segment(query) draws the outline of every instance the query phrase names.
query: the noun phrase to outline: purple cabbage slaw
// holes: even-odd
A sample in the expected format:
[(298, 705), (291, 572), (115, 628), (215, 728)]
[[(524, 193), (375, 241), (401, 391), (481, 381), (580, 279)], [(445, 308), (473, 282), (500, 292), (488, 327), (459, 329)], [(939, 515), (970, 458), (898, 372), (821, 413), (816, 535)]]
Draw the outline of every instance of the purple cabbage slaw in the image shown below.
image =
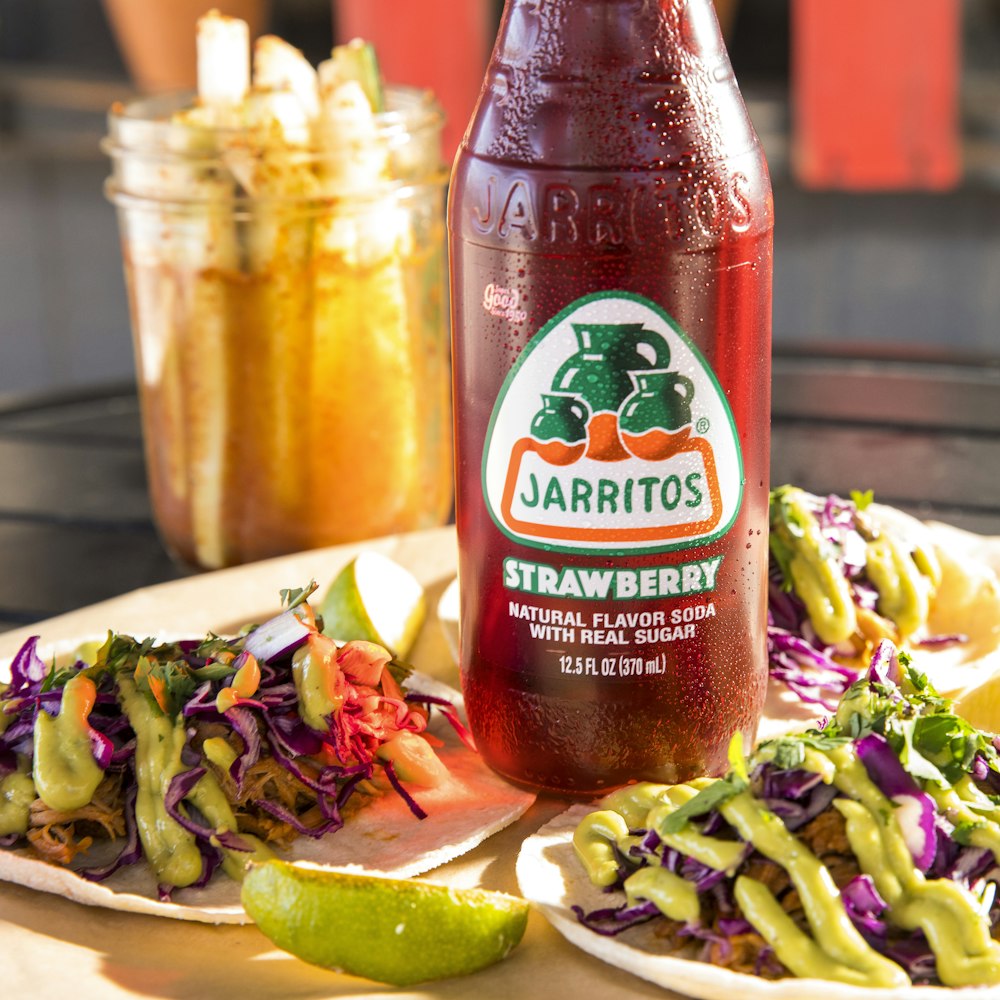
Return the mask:
[[(771, 491), (772, 540), (769, 565), (767, 644), (770, 676), (786, 686), (804, 703), (832, 710), (846, 691), (863, 672), (836, 659), (855, 659), (854, 650), (840, 650), (823, 642), (813, 628), (804, 603), (795, 593), (778, 557), (773, 526), (776, 505), (784, 488)], [(865, 574), (865, 542), (860, 530), (859, 511), (870, 502), (870, 496), (846, 499), (832, 493), (824, 498), (811, 497), (814, 515), (818, 521), (822, 538), (828, 547), (827, 554), (839, 573), (847, 580), (857, 607), (876, 611), (879, 594)], [(968, 641), (963, 634), (925, 636), (912, 644), (919, 648), (940, 649)]]
[[(251, 804), (308, 837), (318, 838), (342, 828), (344, 806), (361, 783), (381, 773), (418, 820), (427, 814), (401, 783), (392, 764), (375, 757), (379, 742), (399, 731), (423, 732), (431, 710), (437, 708), (466, 743), (469, 738), (451, 702), (399, 688), (410, 668), (392, 659), (383, 669), (391, 678), (378, 688), (367, 687), (345, 675), (348, 696), (343, 709), (330, 717), (330, 731), (320, 734), (301, 721), (292, 671), (292, 654), (316, 632), (309, 607), (300, 619), (292, 607), (235, 639), (210, 638), (162, 644), (109, 634), (96, 667), (79, 661), (67, 667), (49, 666), (38, 653), (39, 636), (28, 639), (11, 662), (9, 686), (0, 689), (0, 709), (6, 717), (0, 731), (0, 780), (32, 760), (34, 724), (39, 712), (58, 714), (65, 682), (83, 670), (96, 684), (97, 699), (89, 720), (94, 758), (105, 773), (121, 777), (125, 839), (118, 854), (108, 865), (77, 869), (81, 876), (98, 882), (143, 858), (136, 819), (135, 735), (118, 702), (116, 672), (138, 673), (140, 685), (159, 702), (169, 700), (170, 715), (191, 720), (181, 760), (188, 767), (170, 781), (164, 804), (172, 818), (194, 836), (203, 858), (203, 872), (195, 887), (204, 885), (222, 862), (222, 850), (247, 851), (251, 847), (238, 833), (217, 831), (186, 798), (206, 771), (205, 761), (192, 744), (197, 721), (221, 724), (238, 736), (241, 749), (228, 772), (241, 792), (248, 771), (263, 754), (269, 754), (287, 773), (315, 794), (320, 820), (307, 822), (283, 805), (260, 797)], [(233, 706), (220, 713), (215, 700), (255, 649), (259, 654), (260, 683), (252, 698), (237, 697)], [(21, 838), (13, 834), (0, 838), (0, 847), (13, 847)], [(172, 886), (160, 885), (161, 897), (169, 900)]]
[[(928, 879), (948, 878), (979, 896), (992, 928), (1000, 924), (1000, 868), (991, 850), (970, 844), (967, 830), (947, 819), (926, 790), (932, 772), (943, 788), (967, 777), (996, 812), (983, 820), (1000, 824), (1000, 738), (979, 732), (951, 712), (951, 702), (941, 698), (888, 640), (879, 645), (868, 672), (846, 691), (851, 711), (832, 718), (823, 728), (768, 741), (752, 756), (749, 783), (734, 782), (735, 791), (746, 788), (793, 833), (829, 810), (843, 793), (816, 773), (800, 766), (808, 749), (828, 750), (849, 744), (879, 790), (894, 803), (897, 822), (917, 869)], [(713, 869), (665, 844), (656, 829), (635, 828), (628, 831), (634, 841), (625, 854), (616, 843), (611, 845), (618, 863), (618, 880), (603, 891), (621, 896), (626, 878), (643, 866), (663, 867), (694, 885), (708, 920), (672, 924), (676, 938), (705, 942), (697, 958), (725, 962), (732, 947), (731, 937), (754, 930), (740, 911), (734, 896), (735, 879), (749, 864), (768, 861), (748, 843), (738, 870), (730, 874)], [(938, 983), (934, 953), (923, 932), (902, 932), (887, 919), (888, 908), (869, 875), (860, 872), (839, 888), (845, 911), (868, 944), (905, 968), (914, 984)], [(587, 911), (578, 906), (572, 907), (580, 923), (602, 936), (615, 936), (643, 923), (666, 919), (653, 903), (639, 898), (632, 905), (621, 903)], [(742, 840), (718, 809), (721, 802), (704, 810), (693, 808), (687, 821), (703, 834), (725, 840)], [(761, 940), (755, 971), (788, 975), (772, 952)], [(735, 781), (732, 773), (723, 782)]]

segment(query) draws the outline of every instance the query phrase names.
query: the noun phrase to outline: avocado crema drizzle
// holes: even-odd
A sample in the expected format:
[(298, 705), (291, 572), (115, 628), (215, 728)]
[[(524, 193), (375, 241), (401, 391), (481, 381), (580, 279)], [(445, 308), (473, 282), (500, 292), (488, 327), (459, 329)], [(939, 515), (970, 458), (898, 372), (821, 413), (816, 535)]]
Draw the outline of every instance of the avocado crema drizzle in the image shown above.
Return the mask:
[[(730, 753), (733, 770), (723, 779), (698, 779), (682, 785), (635, 784), (610, 794), (578, 825), (573, 840), (575, 851), (594, 886), (623, 888), (628, 908), (647, 901), (667, 918), (696, 928), (703, 913), (696, 884), (660, 865), (669, 848), (733, 879), (732, 894), (742, 914), (792, 975), (834, 980), (861, 987), (906, 986), (911, 980), (903, 968), (871, 947), (851, 920), (829, 869), (756, 793), (750, 774), (763, 765), (814, 773), (840, 793), (827, 805), (844, 816), (846, 837), (861, 872), (870, 877), (886, 906), (882, 918), (901, 932), (922, 931), (934, 956), (939, 980), (948, 986), (1000, 983), (1000, 946), (990, 934), (995, 884), (977, 881), (971, 889), (949, 878), (928, 878), (917, 865), (906, 836), (907, 810), (903, 796), (884, 794), (859, 756), (858, 743), (872, 732), (885, 737), (909, 774), (930, 775), (917, 782), (955, 843), (987, 849), (1000, 862), (1000, 798), (984, 792), (971, 773), (1000, 769), (991, 741), (957, 717), (901, 654), (900, 683), (871, 673), (854, 684), (825, 728), (764, 743), (746, 763), (736, 738)], [(766, 884), (739, 871), (754, 851), (784, 868), (799, 895), (808, 930), (796, 923)], [(718, 811), (738, 839), (707, 836), (693, 819)], [(649, 850), (648, 833), (658, 834), (659, 845)]]
[[(844, 554), (830, 535), (848, 533), (825, 531), (813, 508), (824, 503), (798, 487), (784, 486), (770, 492), (770, 550), (780, 568), (784, 586), (800, 597), (819, 640), (834, 647), (848, 642), (859, 631), (859, 611), (851, 583), (843, 569)], [(927, 622), (931, 600), (941, 580), (941, 569), (934, 550), (917, 545), (911, 548), (889, 531), (879, 531), (864, 514), (864, 502), (839, 501), (845, 512), (849, 510), (856, 542), (863, 547), (864, 576), (878, 594), (877, 610), (882, 617), (894, 623), (900, 638), (912, 635)]]
[[(94, 761), (88, 720), (97, 698), (97, 686), (85, 670), (70, 678), (64, 685), (58, 714), (54, 717), (40, 710), (35, 721), (32, 761), (20, 760), (17, 769), (0, 780), (0, 836), (25, 835), (29, 826), (31, 804), (37, 796), (49, 809), (67, 813), (89, 804), (106, 773)], [(134, 761), (137, 791), (135, 817), (143, 852), (162, 884), (177, 887), (191, 886), (203, 876), (204, 861), (195, 836), (170, 816), (165, 802), (170, 781), (190, 768), (181, 760), (187, 737), (183, 717), (166, 714), (148, 693), (139, 689), (134, 679), (121, 672), (116, 677), (119, 701), (137, 740)], [(231, 806), (214, 775), (206, 770), (185, 796), (222, 837), (237, 831), (238, 825)], [(274, 855), (257, 837), (240, 832), (241, 850), (232, 850), (216, 841), (222, 853), (222, 869), (233, 879), (240, 879), (249, 859), (260, 860)], [(10, 718), (0, 712), (0, 720)]]

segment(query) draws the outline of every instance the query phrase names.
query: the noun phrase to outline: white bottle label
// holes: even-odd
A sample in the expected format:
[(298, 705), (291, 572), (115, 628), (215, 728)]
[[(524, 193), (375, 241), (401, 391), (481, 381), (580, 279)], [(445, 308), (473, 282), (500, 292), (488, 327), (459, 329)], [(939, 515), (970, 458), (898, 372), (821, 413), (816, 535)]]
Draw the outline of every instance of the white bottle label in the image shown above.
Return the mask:
[(490, 516), (508, 537), (528, 545), (555, 551), (617, 554), (666, 551), (702, 545), (728, 532), (743, 502), (742, 456), (731, 410), (711, 367), (670, 316), (649, 299), (619, 290), (581, 297), (547, 323), (525, 348), (503, 384), (491, 416), (482, 463), (483, 488)]

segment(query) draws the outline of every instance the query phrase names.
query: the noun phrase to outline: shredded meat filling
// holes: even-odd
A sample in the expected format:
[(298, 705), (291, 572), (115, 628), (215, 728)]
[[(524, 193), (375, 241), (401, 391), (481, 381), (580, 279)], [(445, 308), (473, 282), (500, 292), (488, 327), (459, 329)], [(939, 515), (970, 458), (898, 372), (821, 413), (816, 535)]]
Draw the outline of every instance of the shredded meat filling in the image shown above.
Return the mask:
[[(233, 806), (239, 829), (282, 847), (287, 846), (300, 835), (294, 826), (277, 818), (256, 805), (256, 801), (262, 799), (279, 804), (293, 814), (307, 827), (320, 825), (323, 819), (317, 805), (317, 797), (314, 791), (300, 781), (271, 757), (262, 757), (248, 769), (240, 790), (226, 769), (213, 768), (227, 797)], [(300, 760), (300, 765), (307, 774), (310, 767)]]
[[(721, 913), (716, 904), (716, 897), (706, 893), (702, 898), (701, 922), (722, 940), (710, 940), (705, 944), (702, 957), (719, 966), (738, 972), (773, 978), (788, 974), (769, 950), (763, 938), (754, 931), (727, 935), (720, 930), (719, 921), (741, 916), (738, 912)], [(846, 836), (846, 824), (840, 813), (832, 809), (827, 809), (797, 831), (796, 835), (829, 869), (836, 884), (840, 889), (860, 872)], [(780, 902), (783, 908), (806, 933), (810, 933), (798, 892), (786, 870), (780, 864), (761, 857), (754, 857), (741, 869), (742, 873), (763, 883)], [(665, 920), (657, 931), (672, 952), (691, 948), (691, 938), (681, 934), (683, 923)]]
[(85, 851), (93, 844), (95, 836), (111, 839), (125, 835), (125, 827), (121, 775), (107, 775), (98, 787), (91, 802), (80, 808), (65, 812), (52, 809), (39, 798), (30, 805), (27, 838), (41, 857), (50, 862), (69, 865), (77, 855)]
[(713, 942), (710, 951), (710, 959), (715, 964), (724, 966), (736, 972), (774, 978), (784, 974), (784, 968), (765, 950), (767, 946), (763, 938), (754, 931), (729, 936), (726, 944), (719, 942)]

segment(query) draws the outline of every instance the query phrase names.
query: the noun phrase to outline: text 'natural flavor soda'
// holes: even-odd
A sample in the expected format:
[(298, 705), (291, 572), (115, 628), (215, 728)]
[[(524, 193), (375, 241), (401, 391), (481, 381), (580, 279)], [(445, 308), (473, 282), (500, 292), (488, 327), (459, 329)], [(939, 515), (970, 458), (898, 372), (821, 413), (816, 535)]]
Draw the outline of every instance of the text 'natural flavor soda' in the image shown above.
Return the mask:
[(461, 667), (468, 716), (480, 750), (494, 769), (519, 782), (563, 791), (593, 792), (637, 777), (673, 781), (723, 769), (733, 733), (753, 739), (765, 692), (772, 206), (766, 166), (725, 52), (711, 0), (508, 0), (481, 99), (457, 159), (450, 192), (458, 526), (462, 588)]

